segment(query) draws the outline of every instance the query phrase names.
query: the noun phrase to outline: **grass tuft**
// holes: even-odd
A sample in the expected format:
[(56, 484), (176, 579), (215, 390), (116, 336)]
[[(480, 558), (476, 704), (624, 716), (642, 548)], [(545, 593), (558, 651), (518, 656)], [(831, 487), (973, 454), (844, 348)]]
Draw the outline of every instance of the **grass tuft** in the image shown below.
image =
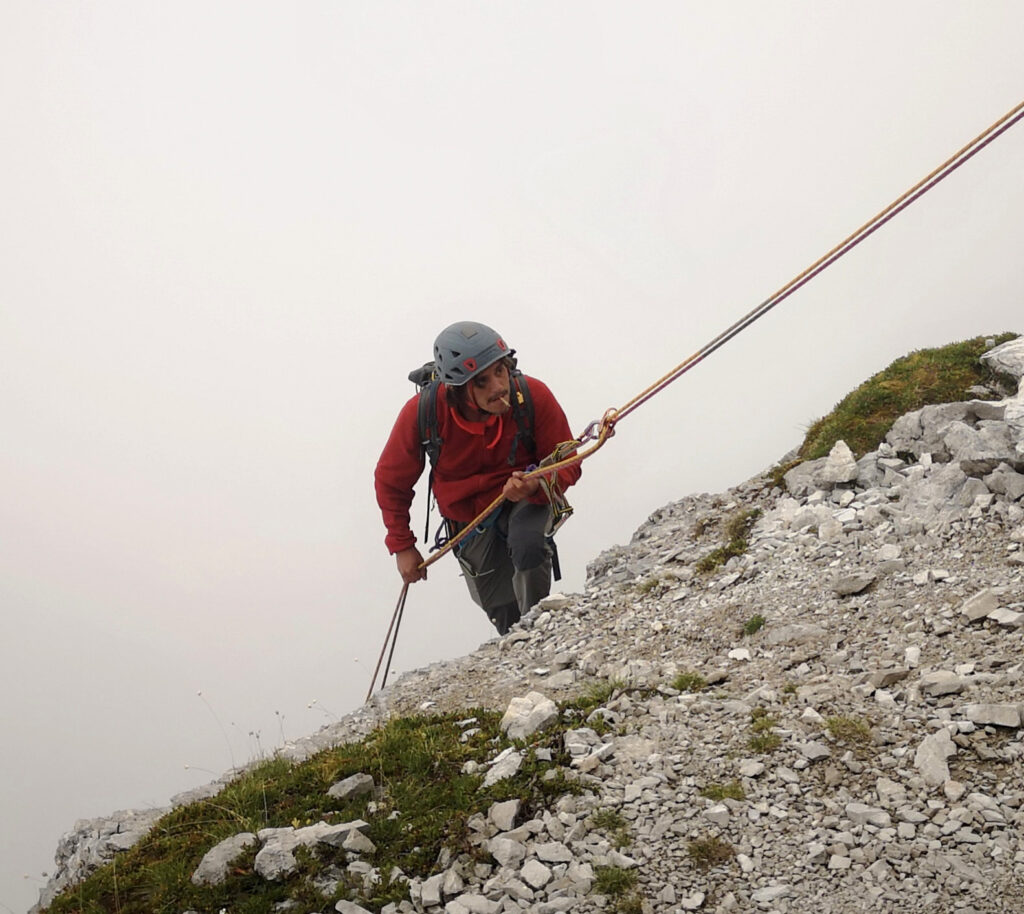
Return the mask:
[(764, 625), (766, 621), (765, 617), (759, 614), (755, 614), (742, 626), (742, 633), (746, 636), (751, 636), (761, 629)]
[(688, 843), (687, 848), (688, 855), (695, 865), (702, 869), (707, 869), (729, 862), (735, 855), (735, 850), (730, 844), (716, 837), (693, 840)]
[(740, 781), (734, 780), (725, 784), (717, 783), (710, 784), (701, 791), (701, 795), (714, 801), (720, 801), (724, 799), (742, 800), (745, 799), (745, 792)]
[(696, 692), (707, 688), (708, 683), (704, 676), (695, 671), (685, 671), (678, 674), (672, 681), (670, 685), (675, 690), (681, 692)]
[(778, 734), (770, 733), (759, 733), (754, 735), (749, 738), (748, 743), (749, 748), (754, 751), (760, 753), (767, 753), (773, 751), (781, 745), (781, 738)]
[(837, 740), (841, 742), (862, 745), (870, 743), (872, 739), (872, 731), (868, 723), (859, 718), (844, 716), (834, 716), (826, 719), (825, 723), (830, 734)]
[(594, 868), (595, 876), (593, 890), (599, 894), (615, 897), (620, 897), (631, 891), (637, 884), (637, 873), (633, 870), (615, 866), (598, 866)]
[(608, 808), (603, 808), (590, 815), (590, 821), (593, 828), (605, 832), (609, 837), (610, 843), (618, 849), (628, 847), (631, 843), (628, 821), (616, 810)]
[(603, 706), (610, 700), (617, 690), (621, 690), (623, 683), (617, 680), (599, 680), (589, 684), (578, 696), (568, 703), (568, 707), (572, 708), (586, 715)]
[(743, 509), (730, 516), (724, 526), (725, 532), (729, 539), (726, 544), (713, 550), (698, 561), (695, 566), (697, 571), (704, 574), (710, 573), (727, 563), (731, 558), (740, 556), (746, 552), (749, 544), (747, 539), (754, 524), (761, 514), (760, 509)]
[(760, 753), (764, 753), (772, 751), (781, 745), (781, 737), (772, 730), (778, 723), (777, 719), (769, 715), (765, 709), (758, 707), (751, 710), (751, 721), (750, 728), (752, 735), (748, 741), (748, 746), (753, 750)]

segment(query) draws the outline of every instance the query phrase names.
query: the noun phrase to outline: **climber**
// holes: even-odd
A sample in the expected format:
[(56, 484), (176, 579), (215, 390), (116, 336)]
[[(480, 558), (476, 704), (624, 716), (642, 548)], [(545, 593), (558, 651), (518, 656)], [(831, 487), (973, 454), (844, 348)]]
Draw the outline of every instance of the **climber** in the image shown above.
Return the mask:
[[(471, 597), (502, 635), (551, 589), (552, 545), (548, 538), (554, 520), (551, 501), (537, 478), (523, 478), (526, 469), (573, 437), (563, 411), (546, 384), (518, 372), (514, 352), (494, 330), (480, 323), (462, 321), (442, 330), (434, 344), (433, 380), (403, 406), (375, 469), (375, 490), (387, 532), (384, 544), (395, 555), (399, 574), (407, 584), (426, 578), (422, 555), (409, 525), (415, 486), (430, 456), (432, 489), (449, 535), (455, 535), (501, 494), (507, 499), (455, 548)], [(578, 464), (560, 470), (556, 486), (565, 489), (581, 476)]]

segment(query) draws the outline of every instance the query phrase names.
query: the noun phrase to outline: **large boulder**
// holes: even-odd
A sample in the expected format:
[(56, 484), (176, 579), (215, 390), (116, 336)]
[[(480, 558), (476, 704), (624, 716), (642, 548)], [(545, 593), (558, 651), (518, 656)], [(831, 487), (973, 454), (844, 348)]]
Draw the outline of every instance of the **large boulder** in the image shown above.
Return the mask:
[(944, 439), (945, 433), (951, 423), (966, 421), (969, 415), (968, 404), (963, 402), (944, 404), (930, 405), (904, 415), (896, 420), (884, 439), (898, 453), (910, 453), (919, 459), (922, 454), (929, 453), (939, 462), (946, 462), (951, 458)]
[(981, 356), (981, 361), (993, 370), (1020, 379), (1024, 379), (1024, 337), (1019, 336), (988, 351)]
[(858, 475), (858, 467), (852, 451), (844, 440), (838, 440), (833, 446), (829, 454), (815, 476), (815, 480), (822, 489), (829, 489), (838, 484), (854, 482)]
[(956, 462), (967, 475), (981, 477), (993, 472), (1001, 463), (1016, 461), (1015, 450), (1009, 427), (1002, 421), (985, 420), (972, 427), (965, 422), (957, 421), (951, 422), (942, 432), (942, 439), (952, 461)]

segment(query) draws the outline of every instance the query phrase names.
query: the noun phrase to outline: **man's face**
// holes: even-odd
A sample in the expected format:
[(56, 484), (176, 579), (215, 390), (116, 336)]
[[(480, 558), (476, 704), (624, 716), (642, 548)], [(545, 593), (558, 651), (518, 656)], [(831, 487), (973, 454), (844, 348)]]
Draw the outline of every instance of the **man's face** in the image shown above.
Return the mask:
[(481, 411), (495, 415), (505, 413), (510, 407), (509, 395), (510, 391), (510, 383), (508, 370), (503, 360), (495, 363), (474, 376), (468, 383), (470, 398), (471, 402)]

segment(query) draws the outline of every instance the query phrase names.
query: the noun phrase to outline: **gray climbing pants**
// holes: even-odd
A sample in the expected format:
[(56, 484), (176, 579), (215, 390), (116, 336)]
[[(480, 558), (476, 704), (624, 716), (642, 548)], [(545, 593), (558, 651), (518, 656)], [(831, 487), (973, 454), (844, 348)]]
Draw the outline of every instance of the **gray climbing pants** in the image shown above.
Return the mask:
[[(551, 527), (552, 512), (549, 504), (538, 505), (524, 500), (503, 505), (495, 521), (457, 547), (456, 552), (472, 598), (486, 613), (500, 634), (505, 634), (529, 609), (550, 592), (552, 567), (551, 549), (546, 537)], [(457, 531), (466, 525), (455, 524)]]

